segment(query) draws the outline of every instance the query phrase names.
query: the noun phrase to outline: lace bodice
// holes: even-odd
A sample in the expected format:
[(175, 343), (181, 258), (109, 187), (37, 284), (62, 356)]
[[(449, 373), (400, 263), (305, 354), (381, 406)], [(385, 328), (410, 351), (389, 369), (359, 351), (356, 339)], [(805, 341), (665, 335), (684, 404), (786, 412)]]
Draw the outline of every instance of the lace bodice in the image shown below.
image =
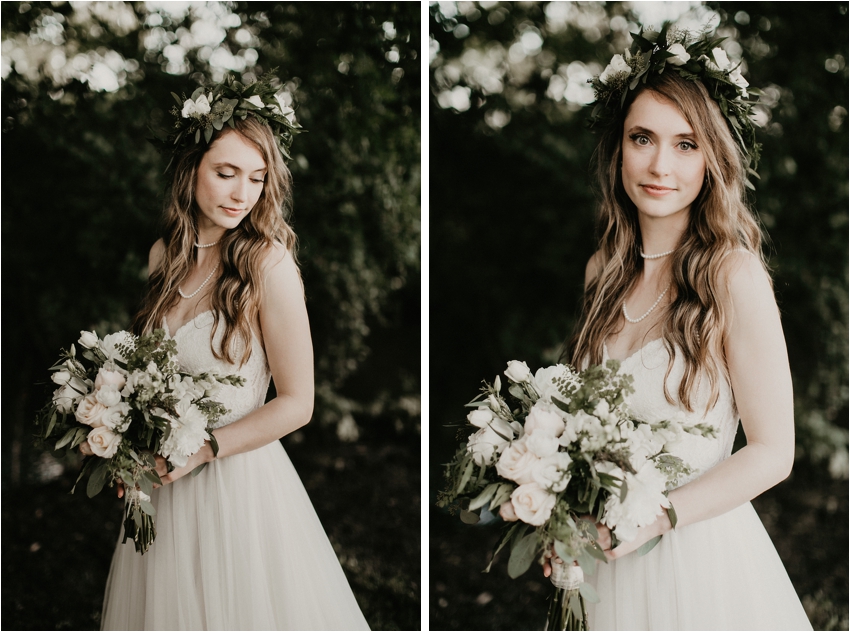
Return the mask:
[[(622, 361), (620, 371), (633, 375), (635, 392), (626, 399), (636, 419), (648, 421), (659, 421), (681, 415), (693, 423), (704, 422), (717, 428), (717, 435), (712, 439), (686, 434), (683, 441), (670, 451), (695, 469), (691, 476), (681, 481), (682, 484), (694, 479), (728, 457), (731, 453), (739, 419), (730, 385), (723, 379), (719, 385), (719, 400), (706, 414), (705, 407), (710, 395), (708, 380), (703, 378), (698, 384), (697, 396), (693, 399), (693, 412), (687, 411), (684, 406), (670, 404), (664, 394), (664, 379), (670, 357), (661, 338), (650, 342), (633, 354)], [(684, 359), (678, 354), (668, 379), (668, 391), (675, 400), (684, 371)], [(603, 349), (603, 359), (608, 360), (607, 348)]]
[[(246, 383), (241, 387), (223, 385), (214, 398), (230, 410), (229, 414), (224, 415), (214, 427), (220, 427), (236, 421), (264, 404), (270, 381), (270, 372), (262, 346), (256, 337), (252, 338), (253, 351), (249, 360), (241, 367), (216, 358), (212, 351), (210, 333), (214, 320), (213, 313), (209, 310), (199, 314), (181, 327), (172, 336), (166, 321), (164, 326), (166, 333), (174, 338), (177, 344), (179, 362), (182, 369), (191, 373), (215, 371), (222, 375), (238, 374), (246, 378)], [(224, 332), (224, 326), (219, 326), (215, 336), (215, 343), (217, 348)], [(235, 357), (241, 357), (242, 347), (238, 342), (235, 348)]]

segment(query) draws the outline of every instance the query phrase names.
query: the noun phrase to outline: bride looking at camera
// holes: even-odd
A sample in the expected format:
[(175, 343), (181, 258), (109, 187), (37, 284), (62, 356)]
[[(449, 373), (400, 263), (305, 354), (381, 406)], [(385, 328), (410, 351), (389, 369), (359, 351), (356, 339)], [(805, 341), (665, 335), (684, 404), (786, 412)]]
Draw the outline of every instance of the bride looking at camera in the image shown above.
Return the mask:
[[(310, 421), (313, 405), (313, 355), (303, 287), (295, 257), (295, 235), (285, 220), (291, 201), (291, 179), (284, 162), (295, 129), (276, 100), (267, 78), (248, 86), (229, 81), (194, 95), (175, 114), (175, 130), (168, 142), (173, 151), (162, 238), (151, 248), (147, 297), (133, 324), (136, 334), (162, 328), (175, 339), (182, 369), (196, 373), (215, 370), (223, 374), (237, 373), (247, 379), (243, 388), (224, 385), (216, 396), (229, 410), (214, 430), (218, 451), (208, 442), (182, 467), (167, 473), (163, 458), (156, 457), (164, 486), (154, 490), (151, 501), (156, 509), (156, 540), (146, 554), (139, 555), (131, 541), (117, 546), (107, 584), (102, 622), (103, 629), (320, 629), (369, 629), (301, 482), (278, 439)], [(274, 381), (276, 396), (265, 404), (270, 378)], [(201, 464), (207, 465), (197, 476), (186, 476)]]
[[(598, 250), (587, 264), (582, 319), (565, 356), (575, 366), (618, 358), (623, 371), (633, 375), (635, 391), (628, 404), (637, 419), (662, 419), (684, 414), (690, 421), (711, 423), (719, 433), (711, 440), (689, 434), (671, 451), (696, 469), (688, 481), (668, 494), (679, 521), (674, 530), (666, 509), (632, 541), (618, 545), (605, 525), (597, 524), (609, 563), (599, 564), (593, 577), (601, 602), (587, 605), (591, 630), (812, 629), (770, 539), (749, 501), (789, 476), (795, 456), (792, 386), (780, 316), (763, 258), (759, 225), (745, 201), (745, 183), (757, 164), (759, 150), (751, 121), (745, 80), (707, 35), (696, 41), (683, 33), (645, 32), (625, 58), (618, 56), (594, 83), (598, 98), (593, 120), (602, 133), (596, 153), (601, 237)], [(730, 457), (739, 418), (748, 442)], [(637, 548), (661, 534), (661, 543), (643, 557), (635, 553)]]

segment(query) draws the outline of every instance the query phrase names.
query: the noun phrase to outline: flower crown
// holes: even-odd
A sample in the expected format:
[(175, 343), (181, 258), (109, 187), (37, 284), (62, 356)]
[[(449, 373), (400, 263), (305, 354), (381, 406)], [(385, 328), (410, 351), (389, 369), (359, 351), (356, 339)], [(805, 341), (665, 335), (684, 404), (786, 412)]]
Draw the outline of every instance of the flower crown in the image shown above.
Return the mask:
[[(660, 74), (667, 70), (675, 70), (683, 79), (703, 82), (711, 97), (717, 101), (737, 143), (743, 152), (747, 174), (759, 178), (756, 171), (761, 152), (761, 144), (756, 141), (755, 128), (751, 117), (754, 100), (747, 100), (750, 95), (759, 96), (762, 91), (749, 87), (747, 80), (741, 75), (739, 66), (733, 67), (725, 52), (719, 45), (726, 38), (711, 38), (706, 32), (696, 36), (685, 30), (670, 28), (665, 24), (659, 32), (641, 27), (640, 33), (632, 35), (632, 46), (621, 55), (615, 55), (601, 74), (589, 80), (595, 91), (596, 100), (588, 123), (591, 128), (611, 122), (624, 104), (628, 94), (654, 74)], [(745, 185), (754, 190), (752, 183), (745, 177)]]
[(235, 119), (245, 120), (250, 114), (270, 127), (278, 148), (285, 162), (291, 159), (289, 151), (295, 134), (304, 131), (299, 124), (290, 118), (293, 113), (292, 108), (286, 106), (276, 95), (276, 90), (272, 85), (275, 70), (246, 86), (228, 75), (223, 82), (210, 88), (198, 87), (188, 99), (184, 93), (182, 98), (173, 92), (171, 93), (178, 104), (169, 110), (174, 117), (173, 128), (166, 140), (151, 139), (162, 151), (172, 153), (166, 172), (170, 169), (175, 156), (191, 143), (210, 143), (214, 131), (223, 129), (226, 124), (235, 129)]

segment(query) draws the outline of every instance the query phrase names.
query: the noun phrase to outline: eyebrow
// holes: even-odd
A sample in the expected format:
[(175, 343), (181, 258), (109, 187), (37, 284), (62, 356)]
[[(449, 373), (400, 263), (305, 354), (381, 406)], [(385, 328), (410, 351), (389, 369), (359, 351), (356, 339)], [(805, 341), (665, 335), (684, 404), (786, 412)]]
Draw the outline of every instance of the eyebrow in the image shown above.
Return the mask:
[[(643, 133), (649, 135), (657, 136), (658, 134), (652, 130), (645, 128), (641, 126), (634, 126), (628, 130), (626, 134), (639, 133)], [(693, 132), (689, 132), (687, 133), (682, 133), (674, 135), (677, 138), (691, 138), (697, 135)]]
[[(240, 172), (243, 170), (237, 166), (227, 162), (220, 162), (213, 165), (215, 167), (228, 167)], [(251, 173), (266, 172), (268, 168), (263, 168), (252, 171)]]

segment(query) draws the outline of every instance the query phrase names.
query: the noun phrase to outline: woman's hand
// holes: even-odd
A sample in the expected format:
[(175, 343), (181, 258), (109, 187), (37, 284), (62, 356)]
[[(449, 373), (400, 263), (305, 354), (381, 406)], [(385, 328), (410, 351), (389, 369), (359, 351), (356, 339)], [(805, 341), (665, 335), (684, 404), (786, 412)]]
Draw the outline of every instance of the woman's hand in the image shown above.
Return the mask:
[(196, 467), (214, 460), (215, 456), (208, 440), (201, 449), (189, 458), (186, 465), (180, 468), (176, 468), (169, 473), (167, 471), (165, 459), (158, 455), (156, 456), (157, 462), (157, 466), (156, 470), (160, 477), (164, 485), (172, 483), (193, 471)]

